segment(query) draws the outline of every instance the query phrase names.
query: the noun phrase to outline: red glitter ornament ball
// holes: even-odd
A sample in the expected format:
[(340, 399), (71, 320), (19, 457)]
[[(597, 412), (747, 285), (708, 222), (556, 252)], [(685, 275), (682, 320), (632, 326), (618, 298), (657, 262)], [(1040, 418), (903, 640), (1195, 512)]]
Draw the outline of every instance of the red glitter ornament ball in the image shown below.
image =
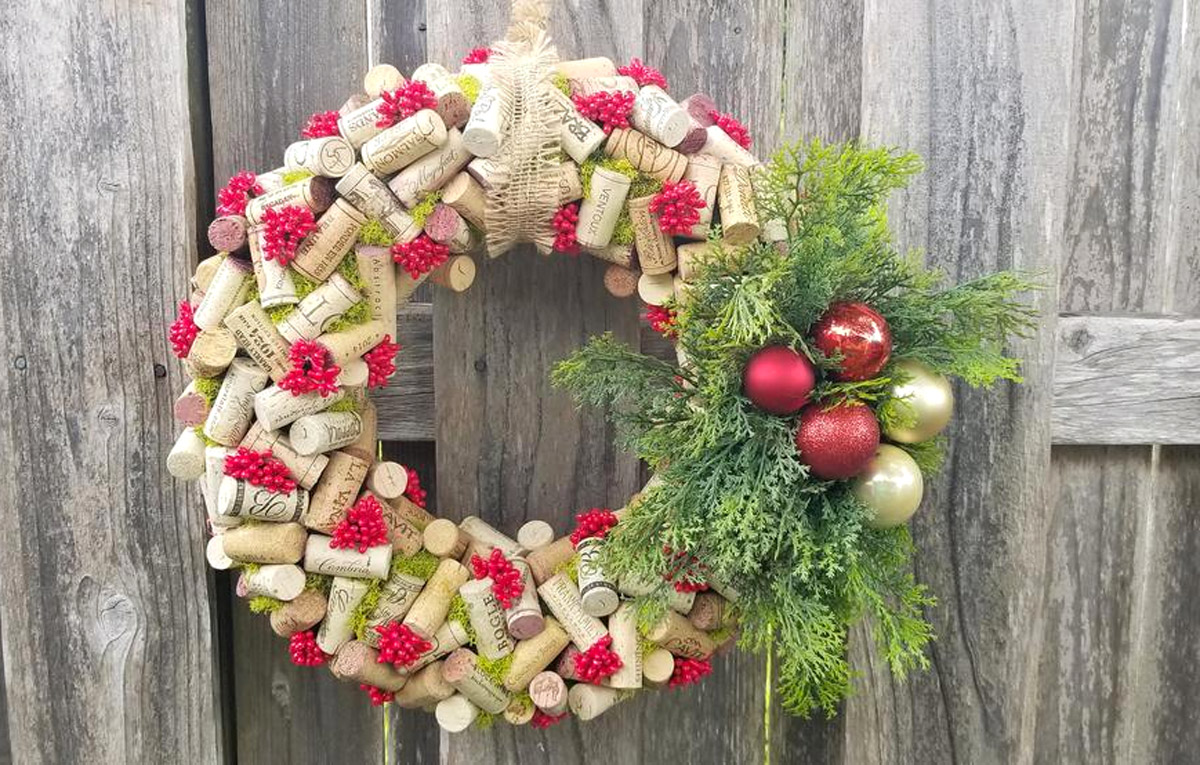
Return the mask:
[(618, 74), (633, 78), (639, 86), (655, 85), (665, 90), (668, 89), (667, 81), (658, 69), (645, 65), (639, 58), (632, 58), (629, 64), (618, 68)]
[(265, 210), (262, 217), (264, 232), (263, 257), (268, 260), (274, 260), (285, 267), (292, 261), (303, 238), (315, 229), (316, 223), (312, 211), (306, 207), (295, 205), (288, 205), (277, 208), (269, 208)]
[(847, 402), (824, 410), (819, 404), (809, 405), (800, 412), (800, 424), (795, 438), (801, 462), (809, 466), (811, 475), (821, 479), (831, 480), (851, 478), (861, 472), (873, 456), (880, 440), (880, 432), (878, 422), (872, 410), (864, 404)]
[(446, 262), (450, 255), (448, 246), (434, 241), (423, 233), (416, 238), (409, 242), (399, 242), (392, 245), (391, 251), (394, 261), (398, 264), (414, 279), (418, 279), (424, 274), (432, 271)]
[(890, 330), (884, 317), (864, 303), (840, 303), (832, 305), (812, 328), (813, 344), (828, 357), (841, 353), (841, 369), (833, 375), (836, 379), (846, 381), (864, 381), (878, 376), (888, 361), (892, 346)]
[(289, 469), (282, 461), (275, 457), (270, 449), (258, 452), (239, 445), (237, 452), (226, 456), (224, 466), (224, 474), (246, 481), (252, 485), (266, 488), (272, 492), (287, 494), (296, 489), (296, 482), (291, 478)]
[(670, 235), (688, 235), (700, 219), (700, 212), (707, 204), (692, 181), (682, 180), (678, 182), (666, 182), (659, 193), (653, 196), (649, 204), (649, 211), (657, 215), (659, 229)]
[(815, 384), (815, 371), (810, 361), (802, 354), (786, 346), (777, 345), (764, 347), (750, 357), (743, 373), (743, 389), (748, 398), (759, 408), (772, 414), (786, 416), (794, 414), (807, 403)]
[(244, 215), (246, 203), (250, 197), (263, 194), (263, 187), (257, 183), (256, 175), (250, 171), (242, 170), (231, 177), (226, 185), (218, 193), (217, 215)]
[(710, 110), (709, 115), (715, 124), (741, 146), (746, 149), (750, 149), (752, 145), (752, 139), (747, 128), (736, 118), (730, 114), (722, 113), (716, 110)]
[(337, 378), (341, 371), (326, 348), (315, 341), (299, 340), (290, 347), (289, 357), (292, 367), (278, 384), (280, 388), (289, 391), (295, 396), (317, 390), (323, 398), (338, 391)]
[(676, 657), (674, 670), (668, 684), (670, 688), (676, 688), (697, 682), (712, 671), (711, 662), (706, 659), (692, 659), (680, 657)]
[(368, 377), (367, 388), (374, 388), (386, 386), (387, 381), (396, 370), (395, 356), (402, 346), (392, 341), (391, 335), (385, 335), (383, 340), (379, 344), (362, 356), (368, 367)]

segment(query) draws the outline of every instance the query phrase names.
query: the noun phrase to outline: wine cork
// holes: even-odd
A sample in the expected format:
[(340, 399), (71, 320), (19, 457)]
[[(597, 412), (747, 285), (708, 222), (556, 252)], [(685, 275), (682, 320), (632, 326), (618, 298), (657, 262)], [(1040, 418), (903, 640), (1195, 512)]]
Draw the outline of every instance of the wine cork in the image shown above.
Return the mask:
[(342, 114), (338, 120), (338, 126), (341, 136), (347, 140), (353, 148), (360, 149), (371, 140), (385, 131), (385, 127), (381, 127), (379, 123), (385, 118), (382, 109), (384, 102), (382, 98), (376, 97), (366, 103), (346, 103), (352, 108)]
[(414, 674), (410, 675), (406, 685), (395, 695), (394, 702), (404, 708), (417, 708), (449, 698), (455, 693), (453, 686), (446, 682), (442, 675), (442, 662), (438, 661), (430, 664)]
[(406, 557), (414, 555), (422, 549), (423, 539), (422, 531), (401, 514), (396, 508), (393, 502), (377, 497), (368, 490), (363, 494), (375, 497), (381, 506), (383, 515), (389, 531), (389, 539), (392, 545), (394, 553)]
[(408, 473), (405, 467), (395, 462), (385, 461), (373, 465), (368, 474), (366, 486), (375, 494), (384, 499), (391, 500), (403, 496), (408, 484)]
[[(370, 367), (360, 358), (351, 360), (346, 364), (339, 367), (339, 372), (336, 379), (336, 383), (339, 388), (352, 389), (360, 389), (366, 386), (369, 379)], [(372, 449), (367, 449), (368, 454), (374, 453)]]
[(256, 183), (262, 187), (264, 194), (270, 193), (277, 190), (283, 186), (283, 176), (286, 172), (286, 168), (280, 167), (272, 170), (256, 174)]
[(699, 220), (690, 233), (691, 238), (706, 238), (713, 219), (713, 214), (716, 208), (718, 186), (720, 181), (722, 164), (718, 158), (705, 154), (695, 154), (690, 157), (683, 178), (694, 185), (706, 205), (699, 210)]
[(584, 250), (594, 257), (627, 269), (636, 269), (636, 254), (632, 244), (621, 244), (612, 242), (608, 245), (600, 248), (585, 248)]
[(594, 57), (583, 59), (557, 62), (555, 65), (557, 72), (568, 79), (576, 79), (600, 77), (612, 77), (617, 75), (617, 68), (611, 59), (606, 57)]
[(180, 434), (169, 453), (166, 462), (168, 472), (174, 477), (181, 480), (198, 480), (205, 474), (205, 443), (195, 431), (194, 427), (186, 427)]
[(648, 653), (643, 660), (643, 685), (648, 687), (659, 688), (667, 684), (673, 675), (675, 660), (673, 655), (665, 649), (659, 648)]
[(466, 124), (471, 112), (471, 103), (451, 73), (439, 64), (427, 63), (417, 68), (412, 75), (413, 80), (425, 82), (437, 100), (436, 112), (448, 127), (461, 128)]
[(231, 334), (238, 347), (242, 348), (251, 359), (268, 372), (271, 379), (276, 383), (283, 379), (290, 369), (289, 344), (258, 301), (250, 301), (230, 312), (225, 318), (224, 324)]
[(479, 715), (480, 709), (463, 695), (458, 693), (437, 703), (435, 711), (435, 718), (439, 726), (444, 730), (450, 733), (457, 733), (466, 730)]
[(341, 390), (324, 396), (315, 391), (297, 395), (276, 386), (270, 386), (257, 393), (253, 399), (253, 412), (259, 423), (267, 430), (278, 430), (302, 417), (323, 411), (345, 397), (345, 393)]
[(349, 507), (353, 504), (365, 479), (369, 466), (369, 462), (347, 453), (338, 451), (328, 455), (328, 462), (314, 490), (303, 522), (308, 528), (330, 534), (345, 517)]
[(393, 499), (388, 499), (386, 502), (391, 508), (394, 513), (421, 531), (428, 527), (436, 519), (433, 515), (404, 496)]
[(213, 249), (219, 252), (236, 252), (244, 248), (247, 243), (247, 220), (241, 215), (223, 215), (214, 219), (207, 228), (207, 238)]
[(263, 565), (253, 570), (244, 570), (239, 578), (237, 589), (239, 597), (267, 596), (282, 601), (291, 601), (303, 592), (306, 580), (304, 572), (296, 565), (281, 564), (277, 565)]
[(459, 70), (459, 75), (468, 75), (479, 81), (479, 92), (485, 91), (491, 88), (495, 83), (495, 79), (492, 73), (490, 64), (486, 62), (476, 63), (461, 64)]
[(633, 127), (667, 147), (675, 147), (683, 141), (691, 128), (692, 122), (687, 112), (661, 88), (655, 85), (645, 85), (639, 90), (633, 105), (630, 120)]
[(329, 461), (327, 456), (320, 454), (304, 457), (296, 453), (287, 438), (278, 432), (265, 430), (260, 423), (255, 422), (238, 445), (254, 451), (269, 451), (287, 467), (292, 478), (304, 489), (313, 489)]
[(425, 580), (397, 571), (393, 571), (380, 589), (378, 602), (366, 624), (367, 630), (363, 640), (373, 647), (378, 647), (379, 634), (375, 628), (401, 621), (408, 612), (425, 584)]
[(729, 244), (736, 245), (746, 244), (758, 237), (760, 230), (754, 199), (754, 193), (749, 170), (744, 167), (733, 164), (727, 164), (722, 167), (718, 191), (718, 200), (724, 241)]
[(695, 596), (695, 592), (680, 592), (664, 579), (660, 578), (647, 578), (626, 572), (620, 579), (617, 585), (617, 589), (621, 594), (631, 598), (653, 595), (661, 597), (665, 594), (666, 603), (669, 608), (680, 613), (686, 613), (691, 610)]
[(700, 592), (695, 597), (693, 606), (687, 614), (688, 619), (692, 626), (701, 631), (708, 632), (722, 628), (726, 625), (730, 615), (729, 603), (721, 596), (714, 592)]
[(535, 676), (551, 664), (555, 659), (568, 645), (570, 638), (559, 622), (552, 618), (546, 618), (544, 629), (533, 638), (519, 641), (514, 648), (512, 662), (504, 679), (504, 687), (511, 692), (518, 692), (526, 688)]
[(336, 197), (332, 180), (317, 176), (292, 183), (249, 200), (246, 205), (245, 214), (249, 226), (256, 226), (263, 223), (263, 217), (267, 209), (277, 209), (288, 206), (300, 206), (308, 209), (316, 215), (325, 211), (333, 204)]
[(577, 546), (579, 557), (578, 575), (580, 596), (584, 612), (594, 617), (606, 617), (616, 610), (620, 602), (615, 586), (603, 570), (600, 559), (604, 544), (602, 538), (590, 537), (580, 541)]
[(298, 520), (307, 508), (309, 496), (307, 491), (298, 487), (287, 493), (276, 492), (264, 487), (255, 486), (245, 481), (225, 475), (219, 486), (217, 498), (217, 511), (219, 515), (255, 519), (272, 523), (288, 523)]
[(362, 642), (354, 640), (349, 640), (338, 647), (336, 654), (330, 664), (330, 671), (338, 679), (376, 687), (388, 692), (394, 692), (402, 689), (408, 679), (399, 673), (391, 664), (379, 661), (378, 651)]
[(681, 245), (677, 248), (677, 260), (678, 276), (686, 283), (690, 283), (697, 278), (702, 264), (713, 259), (718, 254), (717, 246), (709, 242), (700, 242)]
[(355, 148), (344, 138), (337, 136), (328, 136), (319, 138), (295, 142), (286, 147), (284, 159), (285, 166), (290, 170), (305, 170), (317, 176), (332, 178), (340, 178), (354, 165), (356, 155)]
[(380, 343), (386, 334), (388, 328), (384, 321), (374, 319), (338, 332), (328, 332), (319, 336), (316, 341), (328, 350), (333, 362), (340, 366), (360, 357)]
[(722, 128), (714, 124), (706, 127), (707, 139), (700, 153), (714, 156), (724, 163), (747, 168), (754, 168), (760, 165), (756, 157), (730, 137)]
[(551, 671), (542, 671), (532, 678), (528, 690), (532, 703), (545, 714), (556, 717), (566, 713), (568, 706), (568, 692), (564, 680), (558, 675)]
[(415, 278), (411, 277), (401, 266), (397, 265), (396, 270), (397, 300), (398, 305), (402, 305), (408, 302), (419, 286), (424, 283), (429, 276), (429, 272), (423, 273), (419, 276)]
[(590, 248), (600, 248), (609, 244), (623, 205), (630, 189), (631, 181), (627, 176), (597, 165), (592, 175), (590, 189), (580, 208), (576, 236), (580, 245)]
[(456, 128), (449, 128), (443, 145), (431, 152), (426, 154), (398, 172), (388, 183), (389, 188), (403, 204), (410, 208), (418, 204), (424, 194), (439, 189), (467, 165), (474, 158), (464, 145), (461, 134)]
[(306, 589), (297, 597), (272, 612), (270, 616), (270, 624), (273, 631), (280, 637), (289, 638), (293, 635), (310, 629), (320, 623), (325, 617), (327, 606), (327, 599), (320, 591)]
[(364, 552), (359, 552), (357, 548), (331, 548), (332, 538), (319, 534), (310, 534), (306, 542), (304, 563), (305, 571), (342, 577), (365, 579), (386, 579), (389, 573), (392, 554), (391, 544), (386, 544), (370, 547)]
[(381, 321), (385, 324), (387, 334), (394, 341), (397, 337), (397, 299), (394, 261), (388, 248), (360, 244), (355, 247), (355, 260), (364, 284), (363, 296), (367, 303), (371, 319)]
[(214, 528), (224, 528), (238, 525), (242, 522), (240, 518), (221, 516), (217, 511), (217, 502), (220, 484), (224, 477), (224, 468), (225, 458), (233, 451), (223, 446), (205, 446), (205, 475), (200, 481), (207, 515)]
[(237, 565), (235, 561), (225, 554), (224, 549), (224, 533), (213, 536), (209, 539), (206, 545), (206, 560), (211, 568), (220, 571), (230, 570)]
[(285, 523), (265, 523), (241, 526), (230, 530), (223, 535), (224, 541), (223, 548), (226, 555), (237, 562), (246, 563), (273, 564), (298, 563), (304, 554), (307, 531), (301, 524), (293, 522)]
[(461, 530), (480, 545), (487, 548), (499, 548), (507, 558), (518, 555), (521, 550), (520, 545), (514, 540), (500, 532), (489, 524), (476, 516), (468, 516), (461, 521), (459, 525)]
[(714, 115), (719, 109), (716, 101), (706, 94), (698, 93), (690, 96), (682, 101), (681, 105), (697, 123), (706, 128), (715, 124)]
[(511, 561), (515, 569), (521, 574), (523, 585), (521, 597), (506, 610), (506, 621), (510, 635), (519, 640), (528, 640), (543, 632), (545, 622), (536, 591), (536, 586), (527, 563), (523, 558), (515, 557)]
[(690, 156), (699, 153), (707, 142), (708, 137), (706, 128), (698, 123), (689, 114), (689, 128), (684, 138), (677, 146), (673, 147), (679, 153)]
[(489, 194), (497, 190), (498, 185), (502, 177), (507, 177), (507, 173), (497, 161), (491, 158), (476, 158), (469, 162), (466, 169), (469, 174), (485, 192)]
[(321, 650), (328, 654), (334, 654), (340, 646), (351, 640), (353, 636), (351, 618), (369, 589), (369, 582), (364, 579), (334, 576), (330, 589), (327, 602), (327, 614), (318, 631), (316, 641)]
[(617, 704), (623, 698), (621, 692), (612, 688), (581, 683), (572, 686), (568, 694), (570, 711), (581, 721), (590, 721)]
[(583, 681), (576, 670), (577, 658), (582, 652), (572, 644), (569, 644), (562, 652), (556, 661), (554, 667), (554, 671), (567, 681)]
[(551, 544), (554, 540), (554, 532), (550, 524), (542, 520), (533, 520), (527, 522), (520, 527), (517, 534), (517, 541), (521, 548), (527, 551), (531, 551)]
[(362, 419), (357, 412), (323, 412), (302, 417), (291, 424), (289, 431), (289, 440), (297, 454), (305, 456), (336, 450), (355, 442), (362, 430)]
[(321, 215), (314, 230), (301, 241), (291, 265), (297, 272), (315, 281), (324, 281), (328, 279), (354, 244), (366, 217), (344, 200), (338, 199)]
[(637, 290), (640, 298), (647, 304), (660, 306), (675, 298), (674, 278), (671, 273), (654, 275), (644, 273), (639, 277)]
[(462, 132), (464, 146), (474, 155), (484, 157), (494, 156), (499, 150), (505, 133), (510, 107), (507, 106), (500, 90), (495, 87), (481, 93), (470, 111), (470, 116)]
[(716, 648), (716, 643), (705, 633), (697, 629), (683, 616), (670, 609), (655, 626), (646, 633), (647, 639), (670, 651), (675, 655), (693, 659), (704, 659), (709, 657)]
[(548, 100), (550, 109), (560, 124), (560, 146), (575, 163), (582, 164), (603, 144), (607, 136), (601, 128), (580, 114), (571, 99), (556, 89), (552, 89)]
[(448, 138), (448, 131), (442, 119), (433, 110), (423, 109), (381, 132), (366, 142), (361, 148), (362, 163), (370, 170), (380, 176), (392, 174), (410, 165), (444, 145)]
[(574, 546), (568, 537), (561, 537), (550, 544), (533, 551), (526, 556), (526, 560), (536, 583), (541, 585), (551, 578), (573, 558), (575, 554)]
[(416, 238), (420, 234), (420, 229), (383, 182), (361, 163), (355, 163), (336, 185), (336, 191), (342, 198), (365, 216), (378, 221), (397, 241), (406, 242)]
[(468, 172), (460, 172), (447, 182), (442, 189), (442, 202), (452, 208), (473, 225), (482, 231), (486, 231), (485, 219), (487, 202), (486, 195), (483, 189)]
[(476, 635), (476, 644), (481, 655), (492, 661), (498, 660), (513, 652), (514, 643), (508, 631), (505, 613), (492, 589), (494, 581), (490, 578), (469, 581), (459, 587), (459, 594), (463, 597), (471, 625)]
[(468, 570), (456, 561), (448, 559), (443, 559), (402, 622), (419, 636), (428, 640), (445, 620), (453, 597), (457, 592), (458, 588), (469, 579)]
[(511, 699), (503, 714), (505, 721), (512, 725), (521, 725), (528, 724), (533, 718), (536, 709), (531, 699), (525, 696), (519, 696)]
[(655, 275), (674, 272), (677, 263), (676, 248), (672, 239), (660, 229), (658, 219), (650, 212), (650, 204), (653, 198), (648, 196), (629, 200), (628, 208), (633, 228), (640, 266), (644, 273)]
[(637, 82), (631, 77), (619, 75), (596, 77), (569, 78), (569, 84), (573, 95), (589, 96), (600, 92), (627, 92), (636, 93), (639, 89)]
[(194, 311), (193, 320), (201, 330), (214, 330), (219, 329), (221, 322), (228, 313), (244, 301), (252, 282), (252, 267), (248, 262), (236, 257), (229, 256), (222, 260), (204, 294), (203, 298)]
[(185, 360), (185, 365), (189, 374), (195, 379), (219, 376), (226, 370), (236, 354), (238, 345), (234, 336), (225, 327), (213, 327), (215, 328), (200, 331), (195, 338)]
[(193, 274), (189, 280), (193, 288), (202, 292), (207, 289), (224, 259), (228, 257), (223, 250), (216, 255), (200, 260)]
[(442, 658), (455, 650), (469, 644), (470, 637), (465, 626), (456, 620), (446, 620), (437, 629), (429, 640), (432, 644), (430, 650), (420, 656), (407, 670), (408, 674), (416, 673), (422, 668)]
[(611, 649), (621, 660), (622, 666), (607, 679), (607, 683), (610, 687), (624, 689), (638, 689), (642, 687), (643, 662), (642, 643), (638, 632), (636, 607), (630, 602), (625, 602), (614, 612), (607, 625), (612, 639)]
[(605, 145), (605, 153), (609, 156), (629, 161), (636, 169), (663, 181), (675, 182), (681, 178), (686, 170), (688, 158), (664, 146), (638, 131), (627, 129), (613, 129)]
[(457, 293), (465, 292), (473, 283), (476, 276), (477, 268), (475, 262), (469, 256), (461, 255), (449, 258), (446, 263), (434, 270), (430, 275), (431, 281), (445, 288)]
[(603, 281), (606, 290), (616, 298), (627, 298), (637, 293), (638, 283), (638, 274), (628, 268), (613, 264), (607, 267), (604, 274)]
[(245, 434), (254, 415), (256, 395), (266, 384), (268, 376), (266, 371), (249, 360), (234, 358), (227, 371), (204, 425), (205, 434), (214, 441), (225, 446), (235, 446)]
[(457, 236), (460, 229), (466, 228), (465, 222), (458, 213), (447, 205), (439, 203), (425, 219), (424, 230), (430, 239), (443, 244), (449, 244)]
[(570, 637), (572, 641), (581, 651), (585, 651), (608, 633), (602, 621), (584, 610), (579, 590), (564, 572), (554, 576), (538, 587), (538, 593)]
[(426, 550), (437, 557), (458, 559), (466, 549), (467, 538), (452, 521), (445, 519), (436, 519), (423, 530), (423, 545)]
[(711, 590), (720, 595), (731, 603), (736, 603), (740, 598), (740, 593), (731, 585), (727, 582), (723, 581), (710, 571), (707, 577), (707, 582)]
[(397, 68), (389, 64), (377, 64), (369, 69), (363, 79), (363, 91), (372, 98), (378, 98), (386, 91), (393, 91), (405, 84), (406, 80)]

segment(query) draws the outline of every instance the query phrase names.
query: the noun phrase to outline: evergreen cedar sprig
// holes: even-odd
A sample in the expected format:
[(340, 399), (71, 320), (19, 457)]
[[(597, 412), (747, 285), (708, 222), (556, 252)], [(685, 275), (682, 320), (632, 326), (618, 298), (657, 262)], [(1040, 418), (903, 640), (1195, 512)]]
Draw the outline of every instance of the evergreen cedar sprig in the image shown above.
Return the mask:
[[(871, 303), (889, 321), (894, 341), (892, 360), (915, 359), (975, 386), (1018, 379), (1017, 360), (1004, 354), (1005, 341), (1032, 329), (1035, 313), (1017, 297), (1036, 286), (1020, 275), (1005, 272), (949, 288), (915, 256), (898, 253), (887, 226), (885, 199), (921, 167), (915, 156), (885, 150), (815, 143), (784, 149), (757, 175), (758, 216), (783, 222), (788, 233), (783, 252), (764, 242), (729, 250), (718, 245), (714, 256), (700, 262), (687, 301), (675, 306), (675, 331), (689, 366), (683, 369), (639, 353), (605, 334), (555, 367), (553, 382), (572, 391), (581, 404), (608, 407), (621, 444), (649, 463), (660, 482), (646, 490), (614, 530), (602, 554), (610, 575), (663, 576), (673, 564), (666, 550), (687, 550), (702, 561), (709, 581), (727, 583), (740, 591), (742, 645), (752, 649), (776, 648), (780, 661), (779, 687), (787, 709), (806, 716), (819, 707), (831, 714), (850, 691), (852, 673), (845, 648), (850, 625), (868, 615), (885, 658), (897, 676), (929, 664), (924, 650), (934, 633), (922, 614), (935, 601), (910, 575), (912, 544), (907, 527), (878, 530), (867, 525), (873, 512), (854, 497), (847, 483), (812, 479), (799, 460), (794, 441), (795, 420), (772, 416), (752, 406), (742, 393), (741, 373), (750, 354), (768, 343), (782, 342), (808, 353), (819, 370), (837, 363), (808, 350), (808, 329), (837, 300)], [(904, 418), (888, 392), (903, 376), (893, 363), (877, 380), (853, 384), (822, 379), (816, 393), (824, 400), (858, 399), (872, 407), (883, 423)], [(945, 442), (936, 440), (906, 448), (925, 472), (937, 471)], [(651, 619), (666, 608), (660, 593), (638, 604), (639, 618)]]

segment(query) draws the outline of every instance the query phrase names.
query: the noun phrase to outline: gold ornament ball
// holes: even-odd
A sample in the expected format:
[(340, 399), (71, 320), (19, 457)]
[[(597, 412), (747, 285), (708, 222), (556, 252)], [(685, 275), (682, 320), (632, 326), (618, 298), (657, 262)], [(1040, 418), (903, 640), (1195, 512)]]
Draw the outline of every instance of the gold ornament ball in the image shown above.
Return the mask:
[(871, 526), (877, 528), (889, 528), (905, 523), (917, 509), (923, 496), (923, 479), (919, 468), (911, 456), (898, 447), (882, 443), (877, 449), (875, 455), (854, 481), (853, 492), (860, 501), (877, 512), (870, 522)]
[(954, 401), (951, 385), (946, 378), (919, 362), (907, 360), (896, 363), (896, 367), (904, 372), (910, 379), (894, 387), (892, 393), (897, 400), (900, 409), (915, 418), (915, 423), (907, 427), (890, 426), (885, 429), (885, 436), (892, 441), (909, 444), (926, 441), (940, 433), (948, 424), (953, 413)]

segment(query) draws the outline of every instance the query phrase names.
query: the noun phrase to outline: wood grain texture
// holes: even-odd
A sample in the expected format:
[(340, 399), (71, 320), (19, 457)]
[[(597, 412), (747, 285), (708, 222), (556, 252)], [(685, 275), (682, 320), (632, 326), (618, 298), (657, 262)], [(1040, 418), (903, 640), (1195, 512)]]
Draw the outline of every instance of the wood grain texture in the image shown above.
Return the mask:
[[(10, 737), (8, 717), (8, 695), (3, 684), (3, 655), (0, 651), (0, 765), (10, 765), (12, 761), (12, 747)], [(0, 626), (0, 646), (2, 643), (2, 626)]]
[(402, 348), (396, 359), (398, 371), (387, 387), (373, 392), (371, 396), (379, 411), (379, 438), (383, 441), (418, 441), (433, 440), (434, 434), (435, 408), (433, 334), (433, 306), (427, 303), (409, 303), (398, 312), (397, 335)]
[(163, 2), (132, 9), (125, 3), (39, 5), (7, 2), (0, 10), (0, 96), (5, 104), (0, 141), (6, 203), (0, 209), (0, 359), (0, 452), (3, 456), (0, 508), (7, 544), (0, 570), (0, 612), (12, 755), (18, 763), (214, 761), (222, 758), (203, 546), (203, 519), (190, 488), (169, 478), (162, 461), (175, 436), (170, 402), (184, 383), (164, 334), (196, 259), (194, 176), (188, 91), (186, 3)]
[(857, 138), (860, 132), (862, 69), (863, 0), (809, 0), (789, 5), (786, 19), (786, 47), (783, 58), (783, 138), (788, 141), (820, 139), (827, 141), (843, 141)]

